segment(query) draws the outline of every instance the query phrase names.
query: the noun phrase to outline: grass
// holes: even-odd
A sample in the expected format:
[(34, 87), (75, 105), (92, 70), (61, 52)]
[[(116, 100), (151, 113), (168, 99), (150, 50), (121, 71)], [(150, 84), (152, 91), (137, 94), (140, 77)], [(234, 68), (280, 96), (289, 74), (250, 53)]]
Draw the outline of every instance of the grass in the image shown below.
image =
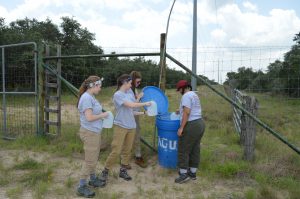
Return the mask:
[(18, 164), (17, 164), (13, 167), (14, 169), (25, 170), (29, 169), (32, 170), (40, 169), (44, 167), (45, 165), (42, 163), (40, 163), (30, 158), (25, 159), (23, 162), (22, 162)]
[(12, 198), (16, 199), (21, 198), (21, 195), (24, 190), (23, 189), (20, 185), (19, 186), (12, 188), (11, 188), (6, 191), (6, 195), (8, 198)]
[(35, 186), (40, 184), (41, 183), (50, 183), (52, 180), (52, 174), (53, 172), (51, 168), (49, 168), (45, 169), (36, 171), (33, 171), (24, 175), (25, 176), (21, 177), (20, 182), (24, 183), (25, 186), (31, 187), (35, 187)]
[[(197, 174), (201, 183), (197, 184), (189, 183), (189, 189), (183, 186), (175, 186), (170, 182), (161, 185), (158, 190), (153, 188), (148, 189), (141, 179), (135, 184), (137, 191), (135, 196), (149, 198), (161, 198), (161, 193), (168, 198), (174, 195), (186, 192), (194, 198), (244, 198), (249, 199), (272, 198), (288, 198), (295, 199), (300, 197), (300, 156), (261, 128), (257, 127), (255, 158), (254, 162), (246, 162), (242, 160), (243, 150), (239, 143), (239, 138), (233, 126), (231, 115), (232, 111), (230, 105), (205, 87), (199, 87), (198, 92), (200, 96), (206, 127), (205, 133), (201, 143), (201, 163)], [(81, 139), (77, 135), (79, 127), (76, 106), (76, 99), (71, 95), (62, 95), (63, 106), (67, 107), (62, 119), (63, 123), (61, 137), (56, 138), (44, 137), (38, 137), (33, 134), (20, 136), (14, 141), (9, 141), (0, 140), (0, 149), (30, 151), (49, 154), (55, 157), (66, 157), (73, 166), (69, 169), (81, 169), (74, 162), (73, 154), (83, 154)], [(0, 156), (0, 186), (7, 187), (6, 194), (17, 197), (22, 194), (24, 185), (26, 190), (32, 190), (34, 198), (41, 198), (52, 194), (57, 184), (54, 179), (55, 167), (48, 164), (46, 160), (38, 161), (33, 157), (29, 157), (20, 161), (22, 154), (14, 158), (17, 163), (10, 167), (6, 166)], [(300, 146), (299, 126), (300, 122), (300, 100), (284, 100), (261, 94), (255, 94), (260, 103), (259, 117), (270, 126), (284, 135), (295, 145)], [(154, 117), (146, 117), (141, 118), (142, 133), (147, 142), (152, 144), (155, 124)], [(149, 183), (160, 184), (161, 180), (175, 176), (176, 171), (160, 169), (149, 179)], [(107, 110), (113, 110), (111, 100), (114, 89), (110, 88), (104, 88), (98, 98)], [(65, 188), (68, 195), (72, 192), (78, 179), (73, 176), (68, 176), (56, 189), (61, 190), (59, 197), (63, 194)], [(171, 112), (177, 109), (180, 96), (172, 90), (166, 90), (169, 101), (169, 111)], [(96, 191), (97, 197), (112, 198), (124, 197), (122, 192), (101, 189)], [(111, 143), (112, 129), (103, 131), (103, 139)], [(111, 149), (100, 153), (100, 162), (104, 163)], [(147, 158), (151, 158), (154, 153), (144, 146), (142, 150)], [(20, 100), (15, 103), (20, 107), (27, 104), (28, 99)], [(112, 172), (111, 177), (113, 183), (118, 179), (118, 173)], [(22, 172), (17, 182), (12, 182), (17, 172)], [(224, 187), (224, 189), (214, 188), (218, 186)]]

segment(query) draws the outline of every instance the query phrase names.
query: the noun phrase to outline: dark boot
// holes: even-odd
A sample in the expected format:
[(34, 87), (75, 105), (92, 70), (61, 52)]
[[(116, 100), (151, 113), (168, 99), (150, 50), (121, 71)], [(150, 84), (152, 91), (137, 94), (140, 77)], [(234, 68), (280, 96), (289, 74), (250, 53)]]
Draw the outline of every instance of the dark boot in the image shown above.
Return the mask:
[(80, 196), (87, 198), (91, 198), (95, 196), (95, 192), (91, 191), (88, 187), (87, 185), (82, 185), (84, 186), (79, 186), (77, 189), (77, 195)]
[(101, 179), (97, 177), (95, 179), (91, 180), (90, 180), (88, 184), (91, 186), (96, 187), (104, 187), (106, 185), (106, 181), (99, 180)]
[(188, 177), (189, 175), (190, 179), (195, 180), (197, 179), (196, 172), (194, 173), (190, 171), (190, 168), (188, 171)]
[(105, 182), (106, 185), (106, 183), (108, 178), (109, 172), (109, 170), (105, 168), (102, 172), (99, 178), (101, 180), (99, 181)]
[(124, 179), (124, 180), (128, 181), (132, 180), (132, 177), (129, 176), (127, 172), (126, 168), (120, 168), (120, 170), (119, 177)]
[(138, 165), (142, 168), (146, 168), (147, 166), (147, 164), (142, 157), (135, 157), (135, 163)]
[(180, 173), (178, 178), (175, 179), (175, 183), (177, 183), (181, 184), (188, 181), (190, 178), (188, 174), (186, 173)]

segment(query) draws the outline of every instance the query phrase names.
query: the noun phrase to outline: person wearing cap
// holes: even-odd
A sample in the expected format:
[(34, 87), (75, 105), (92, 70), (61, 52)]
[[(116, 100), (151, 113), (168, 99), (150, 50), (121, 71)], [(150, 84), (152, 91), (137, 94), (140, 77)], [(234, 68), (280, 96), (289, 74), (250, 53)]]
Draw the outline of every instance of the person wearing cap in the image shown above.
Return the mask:
[(196, 172), (200, 162), (200, 142), (205, 130), (205, 125), (202, 117), (200, 100), (198, 96), (192, 89), (191, 85), (185, 80), (180, 80), (176, 85), (176, 89), (182, 96), (180, 104), (179, 111), (181, 117), (180, 126), (177, 133), (179, 137), (178, 140), (178, 157), (179, 177), (175, 178), (175, 183), (183, 183), (191, 179), (196, 180)]
[[(89, 198), (95, 196), (95, 192), (91, 190), (88, 186), (89, 185), (93, 187), (103, 187), (105, 184), (96, 176), (95, 171), (98, 160), (100, 150), (101, 138), (101, 134), (103, 121), (102, 120), (108, 116), (107, 112), (104, 112), (100, 103), (95, 97), (101, 90), (102, 82), (103, 79), (101, 79), (97, 76), (89, 76), (82, 84), (79, 90), (79, 95), (77, 105), (80, 115), (80, 125), (79, 136), (83, 143), (84, 153), (84, 158), (85, 160), (83, 168), (82, 166), (81, 176), (77, 190), (77, 195)], [(90, 181), (87, 183), (88, 176)]]
[(150, 106), (152, 102), (139, 103), (141, 102), (136, 102), (128, 92), (131, 88), (132, 84), (132, 80), (131, 76), (127, 74), (123, 74), (118, 78), (117, 83), (117, 90), (114, 94), (113, 98), (113, 102), (116, 110), (116, 115), (114, 121), (114, 131), (113, 140), (111, 146), (112, 150), (107, 159), (105, 163), (105, 167), (101, 174), (100, 180), (106, 183), (108, 176), (109, 172), (120, 157), (121, 157), (121, 165), (120, 170), (119, 177), (127, 181), (132, 180), (132, 177), (127, 173), (127, 169), (129, 164), (131, 155), (131, 151), (133, 144), (135, 136), (136, 123), (134, 116), (134, 108), (146, 106)]

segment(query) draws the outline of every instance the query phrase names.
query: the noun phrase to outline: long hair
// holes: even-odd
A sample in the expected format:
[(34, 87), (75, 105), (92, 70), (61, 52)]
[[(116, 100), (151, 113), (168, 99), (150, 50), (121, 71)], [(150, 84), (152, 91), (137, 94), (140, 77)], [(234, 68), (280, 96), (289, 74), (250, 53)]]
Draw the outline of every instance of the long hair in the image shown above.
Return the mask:
[(141, 79), (142, 77), (140, 72), (136, 71), (132, 71), (130, 74), (130, 75), (132, 79), (132, 87), (131, 88), (134, 94), (136, 94), (136, 79)]
[(92, 83), (96, 82), (96, 81), (100, 80), (100, 77), (96, 76), (89, 76), (88, 78), (84, 80), (79, 89), (79, 94), (77, 103), (77, 107), (78, 107), (79, 101), (83, 93), (86, 92), (89, 87), (89, 84)]
[(119, 76), (117, 80), (117, 87), (116, 91), (118, 91), (123, 84), (128, 80), (130, 79), (131, 81), (131, 76), (127, 74), (122, 74), (124, 75)]

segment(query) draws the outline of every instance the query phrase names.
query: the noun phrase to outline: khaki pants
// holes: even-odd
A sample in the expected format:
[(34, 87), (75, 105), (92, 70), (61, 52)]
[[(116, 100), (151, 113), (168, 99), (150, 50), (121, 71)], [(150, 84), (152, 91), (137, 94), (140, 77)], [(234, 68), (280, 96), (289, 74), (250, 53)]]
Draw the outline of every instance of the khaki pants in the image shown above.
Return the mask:
[(140, 140), (141, 136), (140, 129), (139, 116), (136, 115), (135, 117), (136, 125), (135, 135), (134, 144), (135, 153), (135, 157), (141, 157), (141, 142)]
[(112, 169), (112, 167), (118, 159), (121, 154), (121, 164), (126, 165), (128, 165), (130, 161), (132, 147), (135, 136), (135, 129), (126, 129), (115, 125), (114, 127), (114, 131), (113, 140), (111, 146), (112, 150), (107, 159), (104, 167), (110, 170)]
[(101, 134), (98, 134), (83, 128), (80, 128), (79, 135), (84, 145), (84, 149), (85, 163), (83, 167), (82, 168), (81, 175), (81, 179), (87, 179), (91, 173), (92, 174), (96, 172), (95, 171), (99, 156), (101, 141)]

